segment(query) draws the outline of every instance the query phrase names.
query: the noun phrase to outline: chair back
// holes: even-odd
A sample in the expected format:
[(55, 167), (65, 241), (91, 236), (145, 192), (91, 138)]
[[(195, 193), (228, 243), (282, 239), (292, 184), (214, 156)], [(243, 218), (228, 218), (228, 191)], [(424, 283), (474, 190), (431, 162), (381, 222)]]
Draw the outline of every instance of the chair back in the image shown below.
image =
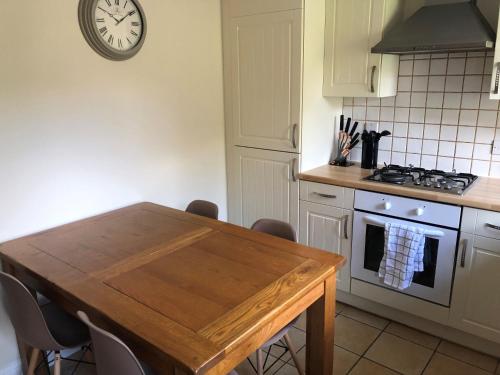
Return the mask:
[(50, 331), (40, 308), (35, 298), (30, 292), (19, 280), (12, 276), (0, 271), (0, 283), (4, 290), (5, 307), (17, 335), (21, 340), (30, 346), (42, 350), (60, 350), (64, 347), (58, 343), (53, 336)]
[(285, 222), (272, 219), (259, 219), (252, 225), (251, 229), (256, 231), (265, 233), (295, 242), (297, 242), (297, 238), (296, 233), (293, 227), (289, 224)]
[(213, 219), (218, 220), (218, 206), (212, 202), (201, 200), (195, 200), (190, 203), (186, 209), (186, 212)]
[(89, 328), (93, 346), (97, 372), (98, 375), (118, 374), (123, 375), (145, 375), (144, 370), (136, 357), (128, 347), (117, 337), (93, 324), (84, 312), (80, 311), (76, 314)]

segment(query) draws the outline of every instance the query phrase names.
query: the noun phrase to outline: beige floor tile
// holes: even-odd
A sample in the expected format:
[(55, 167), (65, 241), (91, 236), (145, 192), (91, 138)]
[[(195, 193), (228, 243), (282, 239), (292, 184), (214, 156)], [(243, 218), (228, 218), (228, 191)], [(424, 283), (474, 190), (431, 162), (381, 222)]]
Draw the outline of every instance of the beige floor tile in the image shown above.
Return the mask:
[(440, 339), (436, 337), (395, 322), (391, 322), (385, 330), (387, 332), (407, 340), (434, 350), (439, 345)]
[(444, 341), (438, 346), (438, 352), (445, 354), (448, 356), (470, 364), (476, 367), (478, 367), (490, 372), (494, 372), (496, 368), (497, 364), (497, 360), (494, 358), (489, 356), (461, 346), (456, 344)]
[(397, 373), (378, 364), (369, 360), (362, 358), (357, 364), (354, 368), (349, 374), (352, 375), (397, 375)]
[[(288, 364), (286, 364), (276, 370), (274, 368), (265, 373), (267, 374), (286, 375), (298, 375), (298, 372), (296, 368), (295, 367)], [(256, 373), (252, 374), (255, 375), (255, 374)]]
[(341, 347), (357, 354), (362, 355), (379, 335), (380, 330), (341, 315), (336, 318), (335, 325), (335, 344)]
[(363, 323), (367, 324), (379, 329), (383, 329), (389, 324), (388, 320), (358, 309), (350, 306), (346, 306), (341, 313), (343, 315), (359, 321)]
[(365, 357), (394, 370), (407, 375), (419, 375), (424, 369), (432, 355), (434, 351), (387, 333), (383, 333), (371, 347), (366, 354)]
[(341, 302), (337, 301), (336, 302), (336, 306), (335, 313), (337, 314), (343, 311), (343, 309), (344, 309), (349, 306)]
[(491, 374), (483, 370), (475, 367), (463, 362), (457, 360), (438, 353), (436, 353), (424, 373), (424, 375), (484, 375)]
[[(335, 375), (343, 375), (347, 374), (360, 357), (359, 356), (340, 347), (336, 346), (334, 348), (334, 361), (333, 366)], [(303, 368), (305, 368), (305, 358), (306, 352), (305, 347), (299, 351), (298, 356)], [(293, 365), (295, 364), (291, 358), (288, 362), (288, 364)]]
[[(237, 366), (235, 370), (238, 372), (238, 375), (254, 375), (256, 374), (252, 367), (248, 362), (249, 361), (245, 360), (241, 364)], [(273, 374), (277, 372), (277, 371), (286, 363), (282, 361), (278, 361), (277, 363), (267, 370), (266, 374)], [(296, 372), (294, 373), (291, 372), (290, 374), (296, 375)], [(288, 373), (283, 373), (286, 374)]]
[[(303, 331), (295, 328), (289, 329), (289, 334), (292, 341), (295, 346), (295, 348), (298, 352), (306, 343), (306, 333)], [(271, 355), (277, 358), (279, 358), (286, 362), (291, 358), (289, 352), (282, 356), (285, 350), (277, 346), (273, 346), (271, 349)], [(284, 346), (284, 339), (282, 344)]]

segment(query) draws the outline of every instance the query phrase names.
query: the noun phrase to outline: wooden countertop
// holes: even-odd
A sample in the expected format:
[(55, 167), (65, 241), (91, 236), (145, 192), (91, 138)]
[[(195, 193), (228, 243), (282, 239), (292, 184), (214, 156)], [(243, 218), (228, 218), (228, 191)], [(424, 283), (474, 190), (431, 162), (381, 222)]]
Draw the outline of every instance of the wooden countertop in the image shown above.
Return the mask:
[(353, 166), (348, 168), (327, 165), (299, 174), (301, 180), (323, 183), (340, 186), (373, 191), (432, 201), (488, 210), (500, 212), (500, 179), (495, 178), (481, 177), (465, 192), (463, 196), (459, 196), (438, 192), (415, 189), (403, 188), (397, 185), (378, 183), (364, 180), (362, 179), (370, 174), (370, 170), (361, 169), (359, 166)]

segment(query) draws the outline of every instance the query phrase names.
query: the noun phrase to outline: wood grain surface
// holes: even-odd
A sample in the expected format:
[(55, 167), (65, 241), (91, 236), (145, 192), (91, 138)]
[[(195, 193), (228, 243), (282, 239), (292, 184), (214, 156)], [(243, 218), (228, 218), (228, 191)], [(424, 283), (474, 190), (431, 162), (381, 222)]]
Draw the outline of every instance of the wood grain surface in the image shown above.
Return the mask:
[(362, 179), (373, 172), (361, 168), (357, 166), (346, 167), (348, 168), (327, 165), (312, 170), (301, 173), (298, 177), (302, 180), (346, 187), (397, 195), (414, 198), (469, 207), (482, 209), (500, 212), (500, 179), (485, 177), (481, 177), (461, 196), (433, 191), (405, 188), (398, 185), (372, 182)]
[(346, 262), (343, 257), (236, 226), (149, 203), (143, 203), (32, 235), (0, 245), (0, 256), (5, 270), (19, 278), (28, 286), (41, 292), (73, 314), (80, 309), (87, 312), (92, 319), (124, 340), (139, 357), (149, 362), (159, 374), (185, 373), (190, 374), (225, 374), (242, 361), (301, 312), (309, 308), (310, 332), (307, 337), (308, 343), (319, 355), (310, 356), (309, 374), (330, 374), (333, 351), (333, 314), (335, 296), (334, 273)]

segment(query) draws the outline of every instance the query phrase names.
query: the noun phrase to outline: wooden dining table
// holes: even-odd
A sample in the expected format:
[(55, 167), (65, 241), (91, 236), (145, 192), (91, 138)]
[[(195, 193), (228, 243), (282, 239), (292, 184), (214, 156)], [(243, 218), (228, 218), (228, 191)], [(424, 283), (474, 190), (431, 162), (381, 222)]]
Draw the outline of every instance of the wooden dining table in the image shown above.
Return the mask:
[[(85, 311), (94, 322), (121, 338), (139, 358), (145, 361), (159, 374), (227, 374), (294, 318), (307, 310), (306, 359), (306, 373), (313, 375), (332, 375), (333, 362), (336, 273), (346, 260), (341, 256), (233, 225), (150, 203), (141, 203), (1, 244), (0, 255), (4, 271), (20, 279), (27, 287), (44, 295), (72, 314), (79, 310)], [(24, 366), (30, 348), (18, 340)]]

